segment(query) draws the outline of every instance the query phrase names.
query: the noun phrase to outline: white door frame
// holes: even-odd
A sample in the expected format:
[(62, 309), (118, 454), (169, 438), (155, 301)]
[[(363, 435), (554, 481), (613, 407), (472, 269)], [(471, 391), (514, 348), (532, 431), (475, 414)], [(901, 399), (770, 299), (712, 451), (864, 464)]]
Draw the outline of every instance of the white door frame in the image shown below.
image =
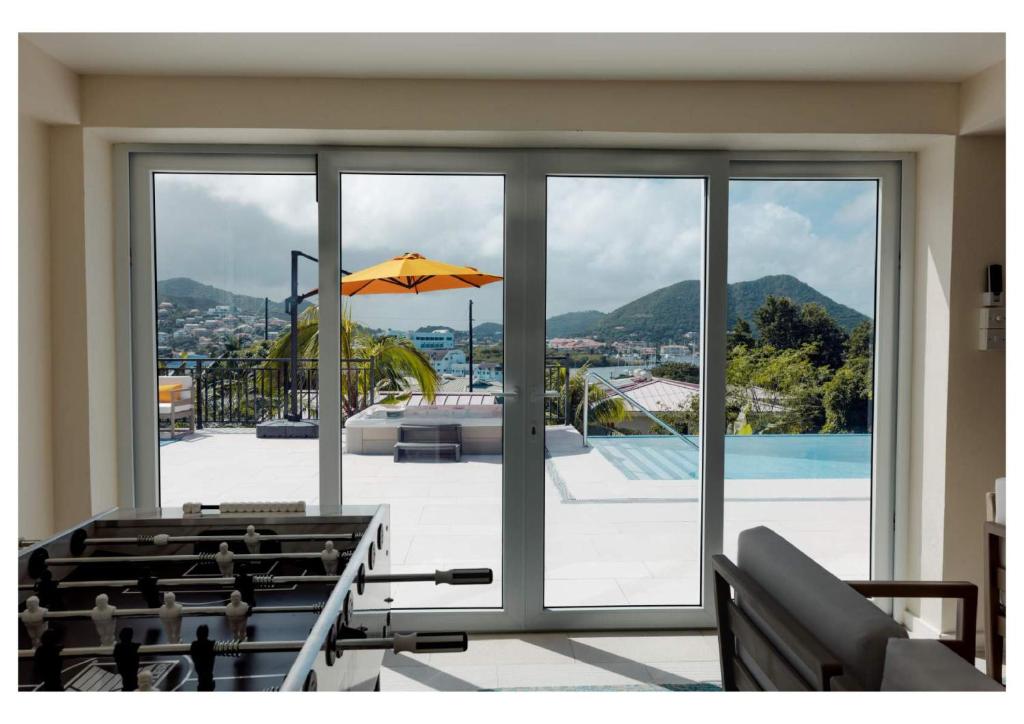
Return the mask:
[[(147, 510), (160, 507), (156, 369), (156, 288), (154, 207), (154, 173), (314, 174), (316, 170), (315, 155), (295, 148), (254, 150), (250, 147), (223, 147), (212, 153), (204, 147), (150, 147), (116, 146), (115, 151), (115, 184), (119, 209), (115, 243), (118, 321), (119, 435), (119, 476), (124, 483), (119, 488), (119, 506)], [(321, 459), (331, 453), (321, 441)], [(321, 494), (324, 488), (324, 472), (321, 467)], [(340, 456), (340, 437), (336, 454)]]
[[(525, 576), (523, 559), (525, 519), (523, 490), (526, 478), (524, 447), (526, 434), (527, 346), (524, 337), (528, 302), (525, 298), (523, 280), (529, 277), (529, 259), (522, 251), (525, 247), (523, 216), (523, 175), (524, 159), (521, 153), (498, 150), (354, 148), (326, 150), (320, 153), (318, 162), (320, 178), (338, 189), (338, 209), (344, 189), (340, 182), (342, 174), (364, 173), (381, 174), (468, 175), (499, 175), (504, 177), (504, 386), (508, 393), (505, 398), (503, 428), (502, 545), (502, 607), (492, 608), (394, 609), (395, 627), (419, 629), (516, 630), (525, 626), (521, 592)], [(336, 248), (344, 244), (339, 222), (330, 232)], [(344, 473), (339, 488), (344, 501)]]
[[(725, 430), (725, 344), (728, 177), (728, 157), (720, 152), (540, 150), (527, 154), (528, 237), (533, 273), (526, 281), (531, 304), (528, 347), (531, 358), (529, 368), (529, 423), (543, 431), (543, 359), (545, 351), (547, 227), (547, 177), (560, 176), (699, 178), (705, 180), (705, 242), (703, 246), (702, 281), (701, 430)], [(710, 557), (721, 551), (724, 478), (724, 438), (720, 435), (702, 436), (700, 469), (702, 513), (700, 571), (700, 603), (686, 606), (545, 607), (544, 602), (544, 435), (528, 437), (526, 459), (530, 468), (527, 475), (526, 600), (528, 630), (697, 628), (714, 626)]]
[[(897, 382), (901, 352), (900, 322), (901, 280), (901, 243), (904, 239), (901, 230), (902, 169), (900, 160), (823, 160), (817, 155), (809, 159), (796, 161), (735, 161), (730, 164), (730, 178), (762, 180), (813, 180), (817, 179), (872, 180), (879, 184), (878, 199), (875, 271), (875, 306), (873, 322), (875, 329), (873, 409), (870, 558), (870, 577), (874, 579), (893, 579), (894, 559), (898, 427)], [(891, 612), (891, 601), (884, 601), (883, 606)]]

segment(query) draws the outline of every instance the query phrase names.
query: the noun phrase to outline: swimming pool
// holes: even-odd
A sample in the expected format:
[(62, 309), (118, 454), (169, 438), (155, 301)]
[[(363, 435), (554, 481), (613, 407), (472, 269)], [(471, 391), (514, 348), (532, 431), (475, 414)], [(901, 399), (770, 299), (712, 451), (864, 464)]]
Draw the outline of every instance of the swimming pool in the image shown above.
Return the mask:
[[(804, 435), (725, 435), (725, 479), (804, 479), (869, 478), (871, 474), (871, 434), (808, 434)], [(589, 443), (630, 480), (696, 480), (698, 467), (698, 450), (680, 439), (666, 435), (639, 436), (590, 436)], [(698, 439), (691, 436), (690, 441), (697, 443)]]

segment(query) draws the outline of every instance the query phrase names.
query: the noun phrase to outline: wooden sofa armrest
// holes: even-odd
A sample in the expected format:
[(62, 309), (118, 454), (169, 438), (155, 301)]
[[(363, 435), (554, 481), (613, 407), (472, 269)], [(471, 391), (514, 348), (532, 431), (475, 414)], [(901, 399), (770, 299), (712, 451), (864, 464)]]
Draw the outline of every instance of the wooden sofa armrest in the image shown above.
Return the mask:
[(946, 598), (959, 600), (956, 639), (939, 639), (942, 643), (973, 665), (976, 653), (976, 633), (978, 589), (975, 584), (963, 581), (846, 581), (847, 584), (866, 597), (872, 598), (889, 597), (918, 598)]
[[(750, 576), (741, 570), (724, 555), (712, 555), (715, 583), (715, 598), (724, 689), (728, 691), (746, 687), (737, 685), (735, 670), (745, 671), (745, 666), (736, 658), (735, 637), (739, 634), (740, 642), (763, 668), (768, 668), (774, 675), (768, 675), (779, 688), (790, 690), (808, 689), (829, 690), (831, 681), (843, 674), (842, 664), (791, 614), (780, 605)], [(807, 683), (772, 641), (768, 638), (729, 595), (730, 587), (738, 599), (742, 598), (744, 608), (763, 622), (786, 648), (813, 676), (813, 681)]]

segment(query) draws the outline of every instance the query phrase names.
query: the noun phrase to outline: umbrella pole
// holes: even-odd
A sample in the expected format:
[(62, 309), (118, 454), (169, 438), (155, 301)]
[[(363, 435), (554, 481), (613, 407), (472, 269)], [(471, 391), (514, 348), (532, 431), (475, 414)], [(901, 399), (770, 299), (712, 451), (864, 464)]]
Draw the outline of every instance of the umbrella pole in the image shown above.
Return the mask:
[(473, 305), (473, 301), (469, 300), (469, 339), (468, 364), (469, 380), (468, 391), (473, 392), (473, 318), (472, 313)]

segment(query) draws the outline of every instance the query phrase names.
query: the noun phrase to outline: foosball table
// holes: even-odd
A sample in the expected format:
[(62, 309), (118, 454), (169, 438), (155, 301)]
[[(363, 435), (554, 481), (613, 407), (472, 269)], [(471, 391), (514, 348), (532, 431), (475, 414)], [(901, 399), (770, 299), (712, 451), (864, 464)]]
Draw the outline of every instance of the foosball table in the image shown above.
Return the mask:
[(465, 652), (468, 640), (465, 632), (395, 632), (391, 625), (391, 582), (417, 582), (453, 585), (485, 585), (493, 582), (491, 569), (462, 569), (401, 574), (390, 573), (390, 524), (387, 506), (349, 506), (331, 509), (308, 508), (302, 503), (261, 503), (205, 505), (190, 502), (181, 509), (112, 511), (22, 551), (19, 557), (19, 687), (23, 690), (66, 691), (328, 691), (377, 689), (384, 652)]

